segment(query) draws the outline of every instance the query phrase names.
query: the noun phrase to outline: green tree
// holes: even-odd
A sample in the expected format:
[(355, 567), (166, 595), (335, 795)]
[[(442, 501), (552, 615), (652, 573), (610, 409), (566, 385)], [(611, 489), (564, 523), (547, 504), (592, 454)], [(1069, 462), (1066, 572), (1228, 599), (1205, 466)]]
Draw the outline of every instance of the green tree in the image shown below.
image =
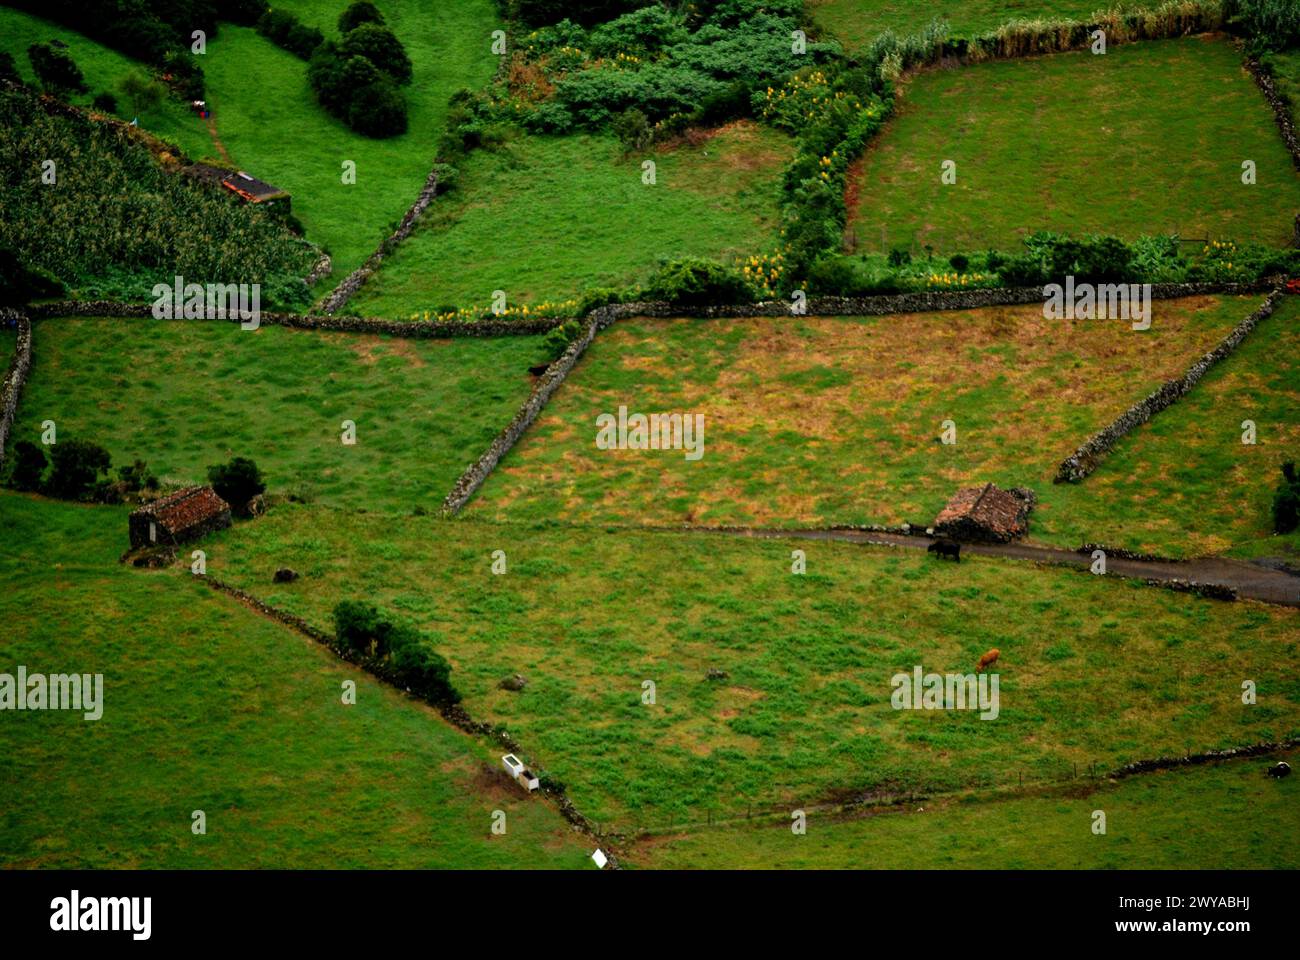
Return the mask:
[(106, 449), (90, 441), (71, 438), (51, 445), (49, 452), (51, 471), (47, 486), (50, 494), (55, 497), (72, 500), (83, 498), (99, 480), (101, 474), (106, 474), (111, 465), (111, 457)]
[(207, 472), (209, 481), (218, 495), (229, 504), (234, 512), (245, 514), (248, 502), (265, 491), (265, 485), (261, 472), (253, 460), (243, 457), (234, 457), (228, 463), (210, 466)]
[(72, 58), (67, 52), (49, 43), (39, 43), (28, 46), (27, 54), (37, 78), (43, 88), (48, 92), (55, 94), (66, 94), (70, 92), (84, 92), (88, 89), (81, 72)]
[(47, 466), (47, 460), (44, 450), (39, 446), (27, 440), (20, 440), (14, 445), (10, 481), (10, 486), (14, 489), (28, 492), (40, 489), (42, 478)]

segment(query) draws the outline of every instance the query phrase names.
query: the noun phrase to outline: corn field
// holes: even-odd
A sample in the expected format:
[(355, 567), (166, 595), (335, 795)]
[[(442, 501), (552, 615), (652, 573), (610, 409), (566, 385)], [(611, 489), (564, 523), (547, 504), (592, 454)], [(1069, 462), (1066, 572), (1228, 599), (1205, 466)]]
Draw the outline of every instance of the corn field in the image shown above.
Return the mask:
[(198, 282), (264, 283), (284, 290), (309, 271), (318, 253), (267, 213), (244, 206), (211, 187), (163, 170), (147, 149), (119, 129), (82, 117), (50, 114), (31, 91), (15, 88), (0, 91), (0, 245), (11, 250), (28, 266), (46, 270), (74, 290), (107, 278), (143, 299), (154, 283), (179, 274)]

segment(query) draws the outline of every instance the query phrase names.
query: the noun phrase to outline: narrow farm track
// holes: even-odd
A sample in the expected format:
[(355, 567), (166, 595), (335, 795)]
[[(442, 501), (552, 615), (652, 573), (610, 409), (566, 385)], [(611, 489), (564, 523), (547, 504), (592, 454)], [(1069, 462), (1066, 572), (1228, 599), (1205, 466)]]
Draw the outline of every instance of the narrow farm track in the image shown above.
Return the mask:
[[(1211, 557), (1181, 561), (1108, 557), (1106, 563), (1107, 575), (1170, 583), (1178, 581), (1235, 588), (1239, 597), (1280, 605), (1300, 606), (1300, 576), (1243, 561)], [(770, 539), (799, 539), (823, 541), (838, 541), (924, 550), (934, 541), (931, 537), (849, 529), (797, 529), (699, 528), (691, 532), (705, 532)], [(962, 551), (968, 555), (989, 556), (1089, 569), (1092, 563), (1091, 555), (1060, 548), (1019, 543), (999, 544), (962, 543)]]

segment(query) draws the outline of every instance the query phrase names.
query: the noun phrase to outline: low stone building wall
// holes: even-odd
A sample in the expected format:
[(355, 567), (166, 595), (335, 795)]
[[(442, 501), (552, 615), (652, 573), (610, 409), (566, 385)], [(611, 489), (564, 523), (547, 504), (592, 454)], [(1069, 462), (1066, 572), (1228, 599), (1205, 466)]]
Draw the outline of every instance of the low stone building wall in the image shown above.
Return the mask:
[(19, 399), (30, 369), (32, 352), (32, 334), (30, 319), (20, 311), (0, 311), (0, 326), (7, 326), (11, 321), (17, 325), (17, 336), (14, 354), (9, 362), (4, 379), (0, 386), (0, 469), (4, 464), (5, 454)]
[(1243, 320), (1211, 351), (1199, 359), (1180, 377), (1168, 381), (1147, 397), (1131, 407), (1110, 424), (1091, 437), (1060, 465), (1054, 482), (1079, 482), (1095, 470), (1106, 453), (1126, 434), (1172, 404), (1192, 389), (1207, 372), (1222, 359), (1230, 355), (1261, 321), (1271, 315), (1285, 293), (1280, 289), (1275, 289), (1262, 306)]

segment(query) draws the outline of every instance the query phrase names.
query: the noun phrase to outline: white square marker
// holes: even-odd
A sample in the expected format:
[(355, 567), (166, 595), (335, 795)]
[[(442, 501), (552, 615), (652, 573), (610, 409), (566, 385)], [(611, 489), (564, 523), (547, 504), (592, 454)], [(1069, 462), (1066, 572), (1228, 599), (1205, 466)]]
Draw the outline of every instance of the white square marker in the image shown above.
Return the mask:
[(591, 858), (599, 868), (603, 868), (609, 860), (602, 850), (598, 849), (592, 854)]

